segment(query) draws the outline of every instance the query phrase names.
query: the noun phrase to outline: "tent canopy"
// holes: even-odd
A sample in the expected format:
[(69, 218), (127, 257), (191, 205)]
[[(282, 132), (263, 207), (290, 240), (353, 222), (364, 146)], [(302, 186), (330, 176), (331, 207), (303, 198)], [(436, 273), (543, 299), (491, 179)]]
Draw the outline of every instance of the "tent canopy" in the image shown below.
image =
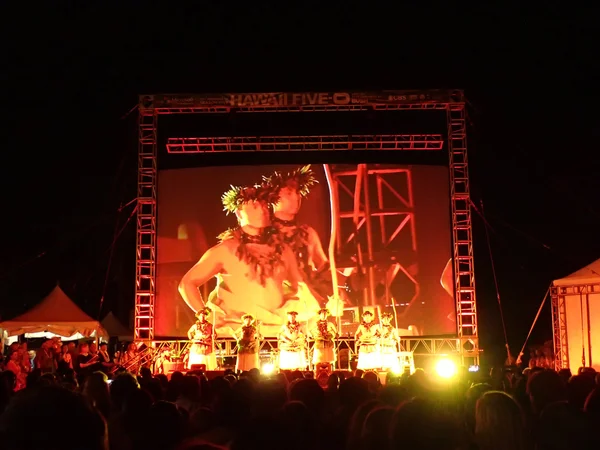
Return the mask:
[(109, 312), (102, 321), (101, 324), (106, 331), (110, 337), (116, 337), (123, 340), (133, 339), (133, 335), (132, 331), (123, 325), (116, 317), (112, 312)]
[(568, 286), (584, 284), (600, 283), (600, 258), (564, 278), (552, 281), (554, 286)]
[(91, 318), (76, 305), (64, 292), (60, 287), (56, 286), (40, 303), (25, 313), (13, 319), (0, 323), (0, 328), (4, 328), (10, 336), (18, 335), (26, 333), (49, 332), (65, 337), (69, 337), (79, 333), (84, 336), (90, 336), (96, 331), (98, 335), (106, 336), (106, 332), (98, 321)]

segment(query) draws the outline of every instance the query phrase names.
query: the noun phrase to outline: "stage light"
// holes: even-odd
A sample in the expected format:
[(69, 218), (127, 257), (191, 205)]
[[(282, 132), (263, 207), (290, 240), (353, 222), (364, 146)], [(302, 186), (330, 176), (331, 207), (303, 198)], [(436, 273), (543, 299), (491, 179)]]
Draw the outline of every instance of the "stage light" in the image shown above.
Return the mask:
[(452, 360), (446, 359), (440, 359), (436, 364), (435, 368), (437, 375), (443, 378), (450, 378), (456, 375), (457, 371), (456, 364)]
[(271, 375), (275, 371), (275, 367), (273, 364), (267, 363), (262, 366), (262, 373), (265, 375)]
[(478, 372), (479, 370), (479, 366), (477, 365), (471, 365), (468, 370), (470, 372)]
[(399, 362), (398, 364), (394, 364), (390, 371), (395, 375), (397, 376), (402, 375), (404, 371), (402, 366), (401, 366)]

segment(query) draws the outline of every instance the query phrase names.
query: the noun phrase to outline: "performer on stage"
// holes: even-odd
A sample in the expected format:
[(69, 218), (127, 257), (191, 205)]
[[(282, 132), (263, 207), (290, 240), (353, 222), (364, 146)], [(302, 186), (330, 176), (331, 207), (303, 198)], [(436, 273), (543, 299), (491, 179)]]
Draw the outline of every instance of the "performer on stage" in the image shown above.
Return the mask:
[(337, 336), (337, 329), (335, 325), (327, 319), (330, 314), (329, 309), (323, 308), (318, 311), (319, 319), (316, 323), (315, 327), (311, 330), (311, 336), (315, 341), (313, 349), (313, 364), (328, 364), (332, 365), (336, 362), (335, 345), (335, 340)]
[(382, 325), (380, 326), (381, 330), (380, 344), (381, 348), (381, 368), (386, 369), (392, 369), (397, 368), (399, 363), (398, 356), (398, 346), (400, 338), (399, 337), (398, 330), (390, 323), (393, 318), (393, 314), (384, 311), (381, 316)]
[(301, 326), (297, 319), (298, 314), (295, 310), (288, 312), (288, 322), (282, 326), (278, 337), (279, 353), (280, 353), (279, 368), (283, 370), (305, 370), (307, 365), (306, 356), (306, 339), (304, 334), (301, 329)]
[(307, 225), (299, 225), (296, 221), (296, 216), (301, 208), (302, 199), (309, 195), (310, 189), (317, 181), (309, 165), (286, 174), (275, 172), (263, 180), (271, 186), (279, 199), (274, 205), (273, 212), (273, 224), (284, 236), (285, 241), (289, 244), (296, 256), (299, 267), (305, 278), (311, 279), (314, 270), (322, 269), (327, 264), (327, 258), (321, 244), (319, 236), (313, 228)]
[(379, 326), (372, 321), (374, 317), (372, 311), (365, 311), (363, 314), (363, 321), (359, 326), (355, 334), (355, 338), (358, 349), (358, 360), (357, 369), (366, 370), (376, 369), (380, 367), (381, 363), (380, 357), (379, 342), (381, 331)]
[(189, 354), (188, 363), (187, 367), (189, 371), (193, 365), (205, 364), (207, 370), (215, 370), (217, 367), (213, 340), (215, 336), (212, 323), (208, 322), (208, 316), (213, 312), (207, 307), (198, 311), (196, 315), (197, 319), (196, 323), (192, 325), (188, 331), (188, 339), (193, 341)]
[[(215, 311), (216, 317), (215, 327), (219, 333), (231, 335), (239, 325), (239, 317), (252, 308), (255, 316), (262, 324), (264, 333), (273, 336), (277, 334), (285, 316), (283, 308), (287, 299), (296, 295), (298, 283), (301, 278), (294, 255), (270, 225), (270, 214), (269, 207), (276, 203), (278, 198), (271, 188), (259, 185), (250, 187), (233, 187), (223, 195), (222, 200), (226, 212), (236, 214), (239, 226), (219, 235), (220, 243), (209, 249), (181, 280), (179, 287), (179, 291), (185, 301), (192, 310), (197, 311), (204, 307), (205, 302), (200, 293), (199, 288), (213, 277), (217, 277), (217, 286), (210, 296), (207, 303)], [(284, 280), (290, 284), (284, 293)]]
[(254, 317), (250, 314), (245, 314), (242, 318), (243, 324), (234, 334), (237, 344), (238, 349), (236, 367), (236, 372), (241, 372), (248, 371), (255, 368), (259, 368), (259, 353), (261, 336), (258, 328), (258, 324), (255, 324)]
[[(299, 295), (302, 301), (308, 297), (318, 302), (321, 307), (329, 307), (340, 312), (343, 310), (343, 305), (328, 305), (329, 297), (333, 294), (329, 269), (328, 259), (323, 249), (320, 238), (313, 228), (305, 224), (298, 224), (296, 217), (299, 212), (303, 198), (307, 197), (312, 186), (318, 183), (311, 168), (307, 165), (291, 172), (285, 173), (275, 172), (269, 176), (264, 178), (265, 183), (270, 185), (279, 199), (274, 205), (272, 221), (274, 227), (282, 234), (284, 241), (293, 249), (305, 286), (300, 287)], [(303, 295), (302, 288), (309, 288), (309, 295)]]

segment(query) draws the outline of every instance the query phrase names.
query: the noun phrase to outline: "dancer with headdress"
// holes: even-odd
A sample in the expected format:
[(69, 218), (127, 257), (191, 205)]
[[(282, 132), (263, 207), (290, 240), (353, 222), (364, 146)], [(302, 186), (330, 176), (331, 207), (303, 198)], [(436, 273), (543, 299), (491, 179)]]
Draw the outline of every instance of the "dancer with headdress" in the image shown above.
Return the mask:
[(366, 370), (370, 370), (379, 368), (381, 364), (379, 341), (381, 334), (380, 327), (373, 321), (374, 317), (373, 312), (366, 310), (362, 316), (363, 319), (355, 334), (355, 341), (358, 348), (358, 360), (357, 369)]
[(188, 339), (192, 340), (192, 345), (190, 349), (187, 368), (190, 369), (195, 365), (200, 365), (204, 364), (207, 370), (213, 370), (217, 369), (216, 358), (214, 351), (214, 341), (215, 335), (213, 326), (208, 320), (208, 316), (213, 313), (207, 306), (196, 313), (197, 321), (192, 325), (188, 331)]
[(242, 316), (242, 326), (233, 334), (237, 342), (237, 354), (236, 371), (241, 372), (248, 371), (255, 368), (259, 368), (259, 353), (261, 336), (258, 327), (258, 323), (256, 323), (254, 317), (250, 314), (246, 314)]
[[(269, 176), (263, 177), (264, 183), (270, 186), (279, 200), (274, 203), (272, 221), (274, 226), (283, 237), (285, 243), (289, 245), (294, 253), (305, 285), (300, 287), (299, 296), (306, 303), (318, 302), (318, 306), (331, 308), (336, 316), (343, 310), (343, 306), (328, 304), (333, 293), (328, 259), (323, 249), (321, 240), (315, 229), (308, 225), (298, 223), (297, 218), (303, 199), (307, 198), (312, 187), (318, 183), (309, 164), (293, 171), (285, 173), (275, 172)], [(303, 287), (308, 288), (309, 293), (303, 294)], [(310, 311), (310, 305), (306, 304), (305, 309)]]
[(380, 339), (381, 357), (381, 369), (395, 369), (399, 366), (398, 353), (398, 346), (400, 339), (397, 328), (392, 325), (391, 322), (393, 318), (393, 314), (389, 312), (384, 312), (381, 316), (382, 325), (380, 325), (381, 335)]
[[(287, 298), (295, 296), (301, 278), (293, 252), (289, 249), (270, 225), (270, 209), (278, 200), (277, 195), (270, 186), (262, 185), (245, 187), (233, 187), (222, 196), (224, 210), (229, 214), (235, 214), (239, 225), (219, 235), (220, 243), (209, 249), (193, 267), (183, 276), (178, 290), (191, 310), (197, 311), (204, 307), (205, 302), (198, 289), (213, 277), (217, 277), (217, 285), (206, 303), (215, 311), (216, 328), (219, 333), (231, 335), (239, 325), (239, 318), (247, 311), (251, 309), (262, 324), (264, 334), (276, 336), (283, 321), (277, 311), (282, 308)], [(284, 292), (284, 281), (288, 284)]]
[(301, 324), (297, 320), (298, 313), (295, 311), (288, 311), (288, 322), (282, 326), (278, 337), (279, 355), (279, 368), (282, 370), (305, 370), (307, 365), (306, 356), (306, 337), (301, 328)]
[(314, 339), (313, 354), (313, 364), (328, 364), (332, 365), (336, 362), (335, 344), (335, 340), (337, 336), (337, 329), (335, 325), (328, 320), (330, 313), (329, 309), (323, 308), (318, 311), (319, 319), (310, 333), (311, 337)]

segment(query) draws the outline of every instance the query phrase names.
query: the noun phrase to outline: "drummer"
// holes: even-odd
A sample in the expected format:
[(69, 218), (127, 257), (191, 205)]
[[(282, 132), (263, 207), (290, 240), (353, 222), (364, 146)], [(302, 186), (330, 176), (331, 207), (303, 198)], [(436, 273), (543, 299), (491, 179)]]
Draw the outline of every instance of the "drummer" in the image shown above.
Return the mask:
[(381, 335), (381, 330), (378, 324), (373, 321), (374, 317), (373, 313), (367, 310), (362, 315), (363, 320), (359, 326), (355, 334), (355, 338), (358, 349), (358, 360), (357, 369), (364, 370), (371, 370), (380, 368), (381, 364), (379, 342)]
[(391, 322), (393, 318), (393, 313), (385, 312), (381, 315), (380, 338), (381, 364), (381, 368), (385, 370), (394, 369), (398, 368), (398, 354), (399, 334), (397, 328), (392, 325)]

